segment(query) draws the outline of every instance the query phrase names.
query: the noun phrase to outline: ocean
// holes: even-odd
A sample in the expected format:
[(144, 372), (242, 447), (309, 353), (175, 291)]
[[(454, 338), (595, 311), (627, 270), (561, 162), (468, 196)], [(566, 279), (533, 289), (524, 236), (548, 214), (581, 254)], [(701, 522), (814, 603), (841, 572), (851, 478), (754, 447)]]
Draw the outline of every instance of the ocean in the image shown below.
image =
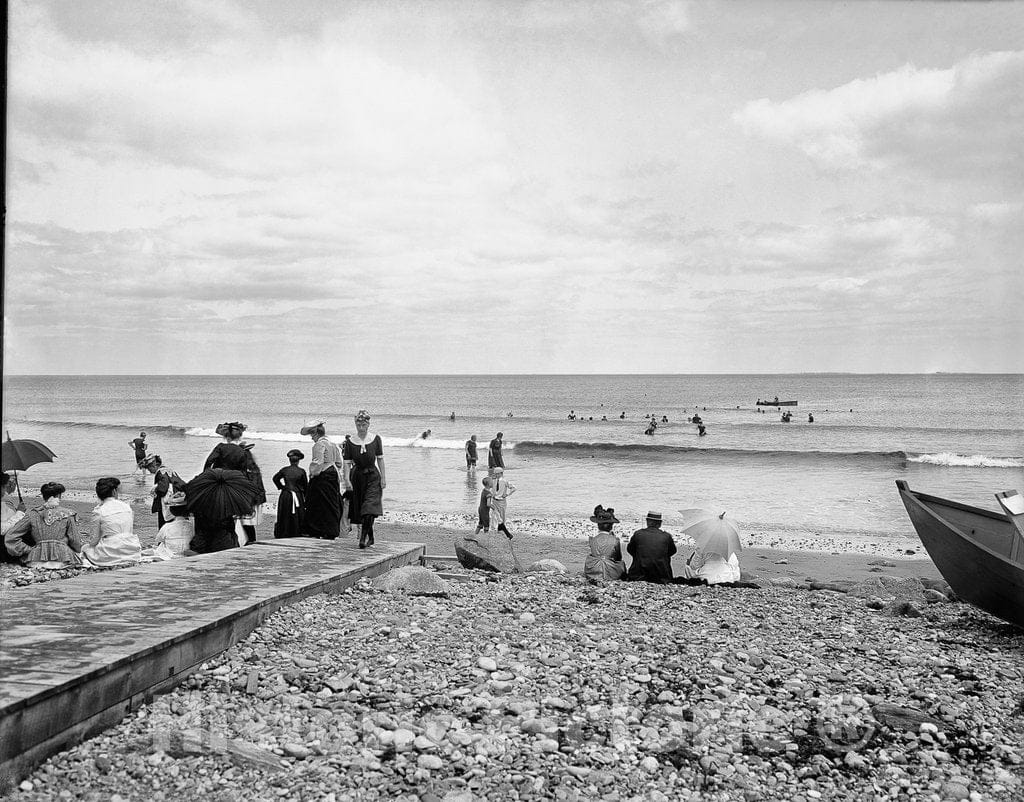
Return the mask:
[[(2, 424), (12, 437), (42, 440), (60, 456), (57, 462), (34, 466), (21, 480), (34, 493), (43, 481), (60, 480), (78, 497), (89, 497), (97, 477), (117, 475), (139, 496), (149, 489), (131, 481), (135, 463), (127, 441), (145, 429), (151, 450), (186, 479), (197, 473), (217, 440), (213, 427), (223, 421), (244, 421), (272, 499), (271, 475), (288, 463), (284, 453), (297, 446), (309, 456), (311, 442), (297, 433), (306, 419), (322, 417), (336, 442), (353, 429), (353, 412), (364, 407), (374, 416), (370, 427), (384, 438), (387, 472), (386, 511), (475, 514), (488, 443), (498, 431), (504, 432), (507, 476), (518, 489), (509, 504), (511, 529), (518, 517), (554, 522), (588, 517), (597, 503), (615, 508), (626, 529), (650, 510), (662, 511), (668, 529), (680, 509), (699, 506), (727, 512), (747, 531), (813, 539), (823, 533), (880, 538), (914, 535), (893, 483), (904, 478), (916, 489), (998, 511), (994, 491), (1024, 487), (1024, 376), (1020, 375), (812, 375), (412, 376), (5, 376)], [(464, 442), (476, 433), (483, 470), (467, 476), (463, 454)], [(798, 400), (791, 423), (783, 423), (776, 407), (757, 410), (756, 399)], [(668, 418), (651, 437), (644, 434), (649, 414)], [(688, 418), (698, 412), (708, 433), (702, 438)]]

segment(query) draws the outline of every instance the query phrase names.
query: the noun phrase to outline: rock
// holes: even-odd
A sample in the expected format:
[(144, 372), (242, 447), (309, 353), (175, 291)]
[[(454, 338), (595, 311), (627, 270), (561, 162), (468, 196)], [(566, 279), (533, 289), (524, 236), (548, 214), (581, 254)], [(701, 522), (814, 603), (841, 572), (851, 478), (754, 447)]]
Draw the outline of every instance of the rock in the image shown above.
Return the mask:
[(455, 552), (462, 567), (502, 573), (516, 573), (516, 565), (506, 538), (500, 538), (482, 533), (474, 537), (456, 538), (455, 543)]
[(944, 594), (937, 590), (926, 588), (924, 591), (924, 600), (930, 604), (941, 603), (947, 603), (951, 600)]
[(567, 574), (568, 570), (565, 565), (558, 561), (553, 559), (541, 559), (533, 563), (528, 567), (527, 571), (531, 573), (548, 573)]
[(914, 708), (886, 703), (875, 704), (871, 709), (872, 714), (878, 723), (891, 729), (909, 732), (919, 732), (922, 724), (927, 723), (934, 724), (941, 732), (943, 723), (921, 711)]
[(519, 622), (523, 624), (532, 624), (536, 623), (537, 618), (533, 613), (527, 612), (523, 612), (519, 617)]
[(944, 800), (955, 800), (959, 802), (959, 800), (970, 799), (970, 792), (967, 786), (959, 782), (949, 781), (943, 784), (940, 791), (941, 795)]
[(923, 613), (920, 607), (912, 601), (908, 600), (896, 600), (889, 606), (888, 610), (891, 615), (909, 617), (921, 617)]
[(927, 577), (921, 577), (920, 581), (926, 589), (938, 591), (951, 600), (956, 600), (956, 596), (952, 589), (946, 581), (941, 579), (934, 579)]
[(164, 751), (172, 757), (179, 758), (197, 755), (221, 754), (225, 755), (238, 765), (254, 766), (275, 771), (282, 770), (281, 762), (277, 756), (252, 744), (236, 740), (230, 740), (194, 730), (173, 731), (162, 745)]
[(866, 599), (866, 605), (869, 609), (880, 610), (884, 609), (885, 605), (885, 601), (877, 596), (871, 596)]
[(104, 755), (99, 755), (94, 759), (94, 763), (98, 771), (105, 774), (110, 771), (111, 765), (110, 759)]
[(789, 577), (775, 577), (773, 578), (769, 578), (768, 582), (772, 585), (777, 587), (792, 588), (800, 588), (804, 585)]
[(646, 756), (640, 763), (641, 770), (651, 773), (658, 772), (660, 765), (657, 759), (652, 756)]
[(370, 585), (376, 589), (392, 593), (405, 593), (411, 596), (422, 596), (447, 597), (450, 593), (451, 586), (444, 580), (437, 576), (435, 572), (425, 567), (413, 566), (403, 566), (394, 569), (385, 574), (374, 579)]
[(292, 743), (286, 743), (283, 747), (284, 753), (289, 756), (301, 760), (305, 759), (311, 754), (311, 750), (304, 746), (304, 745)]
[(436, 755), (422, 754), (417, 759), (417, 765), (421, 768), (432, 770), (439, 770), (444, 767), (444, 763), (442, 759)]
[(868, 562), (868, 566), (877, 566), (891, 568), (897, 567), (896, 564), (888, 560), (882, 559), (876, 559)]
[(913, 578), (903, 578), (883, 575), (878, 577), (874, 577), (855, 584), (848, 590), (849, 595), (864, 598), (873, 596), (885, 599), (892, 599), (922, 601), (924, 597), (924, 587), (919, 579)]
[(497, 663), (493, 658), (486, 656), (480, 656), (477, 662), (478, 667), (484, 670), (484, 671), (493, 672), (497, 670)]
[(814, 590), (824, 590), (842, 593), (850, 593), (857, 583), (848, 580), (824, 581), (815, 581), (808, 582), (809, 589)]

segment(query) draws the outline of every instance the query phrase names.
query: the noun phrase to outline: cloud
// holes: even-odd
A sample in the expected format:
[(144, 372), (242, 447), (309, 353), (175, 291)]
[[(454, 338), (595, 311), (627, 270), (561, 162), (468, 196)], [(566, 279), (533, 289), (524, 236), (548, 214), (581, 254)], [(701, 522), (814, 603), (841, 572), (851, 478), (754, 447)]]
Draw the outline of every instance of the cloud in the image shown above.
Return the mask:
[(897, 70), (865, 79), (858, 79), (830, 90), (813, 90), (779, 102), (764, 99), (748, 102), (732, 118), (749, 134), (796, 146), (820, 166), (832, 169), (885, 168), (895, 165), (909, 167), (923, 173), (944, 176), (1000, 175), (1019, 186), (1024, 180), (1020, 167), (1024, 152), (1024, 51), (991, 53), (971, 56), (946, 69), (919, 69), (908, 64)]

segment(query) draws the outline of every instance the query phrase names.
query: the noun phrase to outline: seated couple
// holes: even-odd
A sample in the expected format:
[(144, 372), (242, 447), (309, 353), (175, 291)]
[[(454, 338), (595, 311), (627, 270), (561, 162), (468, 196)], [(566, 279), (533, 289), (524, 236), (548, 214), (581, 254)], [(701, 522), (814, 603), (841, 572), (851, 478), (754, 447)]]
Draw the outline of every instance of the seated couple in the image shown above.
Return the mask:
[(590, 537), (590, 554), (586, 560), (584, 572), (587, 578), (597, 582), (623, 578), (630, 581), (644, 581), (666, 584), (678, 581), (695, 584), (737, 583), (740, 579), (739, 561), (734, 553), (727, 559), (717, 554), (703, 553), (695, 549), (688, 558), (682, 577), (674, 578), (671, 560), (677, 549), (670, 533), (661, 529), (662, 517), (660, 513), (648, 512), (646, 520), (647, 526), (633, 533), (626, 548), (633, 560), (626, 570), (618, 537), (613, 533), (613, 526), (620, 521), (615, 517), (613, 508), (606, 509), (598, 504), (590, 520), (598, 524), (598, 534)]

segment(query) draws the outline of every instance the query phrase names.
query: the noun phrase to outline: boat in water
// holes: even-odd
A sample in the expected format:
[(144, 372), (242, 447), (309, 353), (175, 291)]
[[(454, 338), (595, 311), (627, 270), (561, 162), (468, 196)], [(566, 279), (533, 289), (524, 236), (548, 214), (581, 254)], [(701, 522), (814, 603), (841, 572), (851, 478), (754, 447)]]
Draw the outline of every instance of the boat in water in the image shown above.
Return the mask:
[(1008, 514), (1004, 515), (911, 490), (906, 481), (898, 480), (896, 484), (909, 516), (932, 561), (957, 596), (993, 615), (1024, 629), (1024, 499), (1014, 491), (996, 495)]
[(780, 401), (777, 397), (774, 401), (757, 399), (756, 406), (780, 407), (785, 406), (797, 406), (799, 401), (793, 400)]

